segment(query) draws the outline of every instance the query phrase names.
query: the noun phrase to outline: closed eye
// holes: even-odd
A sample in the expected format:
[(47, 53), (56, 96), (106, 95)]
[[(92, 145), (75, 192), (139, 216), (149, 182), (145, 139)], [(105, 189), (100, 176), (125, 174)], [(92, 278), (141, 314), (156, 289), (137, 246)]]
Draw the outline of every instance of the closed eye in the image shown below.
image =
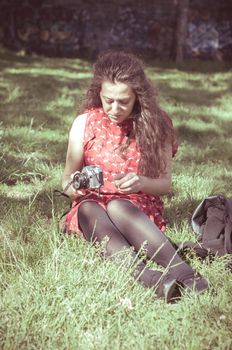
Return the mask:
[(119, 102), (123, 105), (127, 105), (129, 102), (129, 100), (123, 100)]
[[(120, 103), (122, 105), (127, 105), (129, 102), (129, 100), (117, 100), (119, 104)], [(105, 99), (106, 103), (110, 104), (114, 103), (114, 100), (112, 99)]]
[(110, 104), (114, 102), (114, 100), (110, 99), (105, 99), (106, 103), (109, 103)]

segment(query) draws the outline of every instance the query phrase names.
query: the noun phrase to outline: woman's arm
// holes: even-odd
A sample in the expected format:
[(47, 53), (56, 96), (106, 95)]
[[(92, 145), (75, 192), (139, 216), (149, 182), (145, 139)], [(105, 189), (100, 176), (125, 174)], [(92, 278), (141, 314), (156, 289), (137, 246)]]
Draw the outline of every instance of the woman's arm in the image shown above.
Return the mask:
[[(68, 184), (72, 179), (72, 175), (77, 171), (81, 170), (83, 166), (83, 157), (84, 153), (83, 146), (84, 134), (87, 114), (84, 114), (77, 117), (74, 121), (69, 134), (68, 148), (67, 150), (66, 161), (63, 175), (62, 180), (62, 187), (64, 191)], [(65, 193), (73, 200), (79, 193), (70, 185)]]
[(164, 155), (166, 166), (164, 173), (160, 177), (156, 179), (150, 178), (146, 176), (135, 174), (137, 173), (120, 174), (116, 177), (115, 186), (123, 193), (133, 193), (142, 192), (149, 195), (159, 196), (167, 194), (171, 191), (171, 169), (172, 153), (172, 149), (171, 145), (167, 146)]

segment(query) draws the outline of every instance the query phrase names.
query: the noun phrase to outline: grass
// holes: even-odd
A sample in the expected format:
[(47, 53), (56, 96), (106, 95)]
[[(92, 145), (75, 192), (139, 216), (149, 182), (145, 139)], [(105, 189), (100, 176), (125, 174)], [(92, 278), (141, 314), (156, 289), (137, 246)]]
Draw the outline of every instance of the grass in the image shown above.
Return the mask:
[[(138, 350), (171, 349), (206, 350), (219, 349), (228, 350), (232, 348), (231, 333), (232, 326), (231, 311), (232, 282), (231, 275), (224, 267), (230, 256), (216, 257), (211, 263), (207, 260), (203, 263), (194, 256), (188, 256), (191, 265), (209, 279), (210, 290), (203, 295), (185, 295), (177, 304), (167, 304), (156, 298), (151, 290), (145, 289), (133, 280), (129, 270), (120, 265), (101, 259), (101, 247), (94, 248), (80, 238), (60, 238), (58, 226), (59, 218), (69, 205), (69, 201), (54, 194), (54, 189), (60, 189), (60, 181), (64, 164), (69, 129), (91, 74), (91, 62), (80, 59), (66, 59), (38, 57), (20, 57), (3, 49), (0, 54), (1, 75), (0, 80), (1, 117), (0, 132), (1, 155), (0, 182), (1, 217), (0, 230), (0, 293), (0, 348), (5, 350), (22, 349), (103, 349)], [(196, 240), (190, 225), (191, 216), (198, 203), (206, 196), (221, 193), (232, 198), (231, 180), (232, 150), (232, 118), (231, 114), (232, 70), (227, 64), (211, 62), (188, 62), (178, 67), (171, 63), (148, 61), (147, 72), (158, 88), (160, 104), (169, 112), (179, 135), (180, 148), (173, 164), (173, 194), (164, 198), (166, 209), (165, 215), (169, 222), (167, 235), (175, 241)]]

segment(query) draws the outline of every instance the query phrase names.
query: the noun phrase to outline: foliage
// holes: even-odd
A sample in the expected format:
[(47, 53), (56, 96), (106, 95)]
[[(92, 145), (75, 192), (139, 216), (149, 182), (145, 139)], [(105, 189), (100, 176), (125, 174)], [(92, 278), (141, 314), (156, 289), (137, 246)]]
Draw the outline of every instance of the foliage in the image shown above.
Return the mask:
[[(8, 349), (147, 349), (189, 349), (231, 349), (231, 310), (232, 283), (231, 275), (225, 268), (225, 263), (229, 260), (227, 256), (201, 262), (194, 256), (187, 257), (196, 270), (202, 273), (210, 281), (210, 291), (202, 295), (184, 295), (178, 303), (168, 304), (156, 298), (152, 290), (145, 289), (131, 278), (129, 269), (101, 258), (101, 247), (94, 248), (80, 238), (70, 237), (60, 237), (58, 226), (59, 218), (69, 205), (66, 199), (55, 195), (53, 191), (60, 188), (60, 181), (64, 164), (69, 129), (91, 74), (90, 62), (78, 59), (59, 59), (39, 57), (20, 57), (5, 51), (1, 53), (1, 78), (0, 82), (1, 116), (0, 140), (1, 144), (0, 191), (1, 202), (0, 251), (1, 294), (0, 303), (0, 349)], [(231, 175), (232, 154), (231, 91), (232, 71), (222, 63), (190, 62), (177, 67), (170, 63), (148, 61), (147, 72), (158, 88), (160, 103), (169, 113), (179, 134), (180, 144), (179, 151), (173, 164), (173, 193), (165, 198), (166, 216), (170, 224), (166, 234), (176, 242), (195, 239), (189, 221), (197, 204), (206, 196), (221, 193), (232, 198)]]

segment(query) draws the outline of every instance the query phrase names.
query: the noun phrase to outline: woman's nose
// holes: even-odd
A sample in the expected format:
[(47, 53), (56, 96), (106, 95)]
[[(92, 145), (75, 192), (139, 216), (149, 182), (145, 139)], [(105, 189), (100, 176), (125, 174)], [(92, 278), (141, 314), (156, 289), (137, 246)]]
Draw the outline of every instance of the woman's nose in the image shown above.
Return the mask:
[(120, 108), (120, 106), (118, 102), (116, 101), (114, 101), (112, 105), (112, 111), (115, 115), (116, 114), (119, 112)]

